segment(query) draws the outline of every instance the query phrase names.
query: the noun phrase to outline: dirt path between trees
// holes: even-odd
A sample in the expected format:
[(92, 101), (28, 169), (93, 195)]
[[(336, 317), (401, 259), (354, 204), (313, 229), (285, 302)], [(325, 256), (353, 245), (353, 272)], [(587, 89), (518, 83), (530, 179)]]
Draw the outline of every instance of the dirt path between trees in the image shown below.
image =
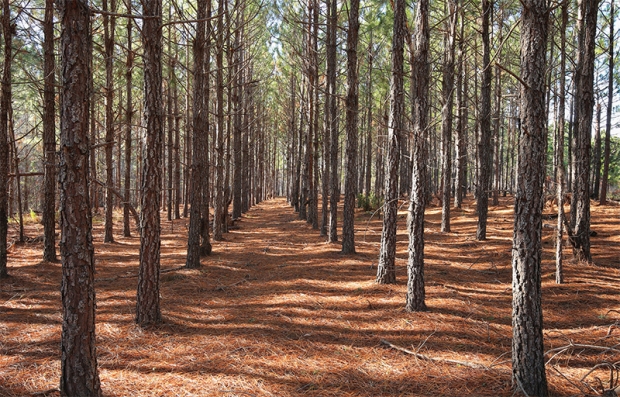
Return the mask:
[[(398, 285), (374, 284), (381, 226), (379, 217), (359, 211), (356, 215), (357, 255), (341, 256), (339, 244), (329, 244), (291, 209), (281, 197), (254, 206), (222, 242), (214, 242), (212, 255), (202, 260), (202, 267), (196, 270), (178, 269), (185, 264), (187, 220), (163, 221), (161, 299), (164, 324), (144, 331), (134, 324), (139, 238), (116, 237), (116, 243), (104, 244), (102, 222), (95, 217), (97, 320), (97, 351), (104, 396), (512, 396), (510, 371), (512, 202), (506, 199), (490, 210), (489, 241), (475, 242), (475, 202), (468, 201), (462, 210), (453, 210), (452, 233), (439, 233), (440, 208), (428, 209), (426, 228), (426, 273), (428, 313), (404, 312), (407, 248), (404, 205), (400, 210), (397, 261)], [(60, 263), (41, 263), (42, 243), (12, 246), (9, 261), (10, 279), (0, 282), (0, 396), (56, 396), (60, 371)], [(593, 207), (593, 228), (599, 235), (592, 240), (596, 267), (566, 262), (567, 285), (554, 284), (552, 230), (544, 230), (543, 277), (546, 350), (573, 344), (612, 346), (620, 343), (620, 237), (620, 209), (616, 207)], [(547, 367), (552, 396), (581, 395), (575, 383), (599, 362), (620, 360), (617, 350), (570, 349), (558, 355)], [(594, 385), (594, 376), (608, 382), (609, 370), (597, 370), (584, 381)], [(42, 234), (42, 226), (32, 222), (26, 229), (30, 238)], [(417, 353), (417, 357), (383, 345), (382, 340)], [(121, 234), (120, 214), (114, 232)]]

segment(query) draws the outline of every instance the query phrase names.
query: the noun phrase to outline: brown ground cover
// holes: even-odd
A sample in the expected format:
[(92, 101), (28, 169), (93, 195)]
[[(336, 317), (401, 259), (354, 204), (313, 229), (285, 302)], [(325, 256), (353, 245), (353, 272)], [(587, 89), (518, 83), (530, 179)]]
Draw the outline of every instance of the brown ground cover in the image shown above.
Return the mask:
[[(452, 213), (452, 233), (439, 233), (440, 207), (428, 209), (426, 228), (426, 286), (428, 313), (408, 313), (404, 311), (407, 251), (406, 206), (401, 207), (397, 255), (398, 285), (374, 284), (381, 226), (379, 217), (359, 211), (356, 220), (357, 255), (342, 256), (339, 245), (329, 244), (295, 214), (281, 197), (261, 204), (249, 211), (222, 242), (214, 243), (214, 252), (198, 270), (179, 269), (185, 262), (187, 219), (163, 223), (161, 293), (164, 324), (144, 331), (134, 324), (139, 238), (118, 237), (115, 243), (103, 244), (102, 223), (95, 223), (97, 318), (97, 352), (104, 396), (512, 396), (510, 369), (511, 327), (511, 273), (512, 203), (508, 197), (490, 211), (488, 242), (474, 240), (476, 221), (473, 201)], [(566, 261), (566, 285), (555, 285), (552, 229), (544, 229), (543, 275), (545, 332), (545, 348), (550, 350), (573, 344), (572, 348), (550, 352), (547, 372), (552, 396), (568, 396), (600, 393), (597, 378), (608, 388), (610, 371), (599, 364), (620, 361), (620, 206), (593, 207), (592, 228), (599, 234), (592, 239), (596, 266), (586, 266)], [(41, 262), (42, 243), (13, 244), (9, 260), (11, 278), (0, 282), (0, 396), (57, 396), (61, 312), (59, 291), (61, 264)], [(413, 356), (381, 344), (382, 339), (434, 360)], [(27, 235), (34, 238), (42, 233), (42, 225), (28, 224)], [(609, 346), (609, 351), (575, 345)]]

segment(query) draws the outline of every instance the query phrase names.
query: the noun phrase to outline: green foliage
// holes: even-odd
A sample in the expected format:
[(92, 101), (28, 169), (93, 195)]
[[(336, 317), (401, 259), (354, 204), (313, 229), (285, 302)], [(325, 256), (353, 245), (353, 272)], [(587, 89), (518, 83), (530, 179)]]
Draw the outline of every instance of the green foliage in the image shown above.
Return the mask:
[(383, 204), (383, 198), (377, 196), (373, 193), (366, 195), (361, 193), (357, 195), (357, 207), (362, 208), (366, 211), (374, 211), (380, 208)]

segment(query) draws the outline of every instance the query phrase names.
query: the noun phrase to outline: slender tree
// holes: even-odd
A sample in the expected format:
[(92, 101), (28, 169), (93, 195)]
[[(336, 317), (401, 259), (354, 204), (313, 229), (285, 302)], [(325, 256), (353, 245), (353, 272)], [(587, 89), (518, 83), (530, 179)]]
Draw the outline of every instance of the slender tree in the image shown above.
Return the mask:
[(42, 221), (44, 228), (44, 242), (43, 259), (47, 261), (56, 261), (55, 216), (56, 172), (56, 145), (55, 126), (56, 122), (55, 111), (55, 66), (54, 43), (54, 27), (53, 23), (54, 9), (54, 0), (46, 0), (45, 7), (45, 14), (43, 26), (44, 38), (43, 48), (44, 52), (44, 89), (43, 132), (45, 167), (44, 184)]
[(354, 227), (355, 195), (357, 191), (357, 177), (358, 173), (357, 164), (358, 129), (358, 103), (359, 99), (357, 55), (357, 49), (359, 29), (359, 0), (351, 0), (349, 11), (349, 24), (347, 32), (347, 83), (348, 87), (346, 101), (346, 134), (347, 132), (346, 155), (345, 194), (344, 201), (343, 218), (342, 241), (342, 254), (355, 254)]
[(427, 309), (425, 300), (424, 263), (424, 215), (427, 193), (427, 174), (426, 170), (427, 152), (426, 141), (428, 134), (428, 119), (430, 75), (429, 54), (430, 50), (429, 15), (429, 0), (420, 0), (416, 16), (416, 23), (415, 46), (411, 49), (412, 67), (413, 72), (411, 77), (413, 133), (414, 140), (412, 160), (413, 164), (411, 197), (408, 212), (407, 226), (409, 238), (407, 271), (408, 277), (407, 286), (406, 303), (405, 307), (407, 311), (423, 311)]
[(607, 204), (607, 196), (609, 173), (610, 150), (611, 132), (611, 123), (613, 102), (614, 78), (614, 34), (615, 36), (614, 25), (615, 11), (614, 0), (610, 0), (609, 22), (608, 65), (608, 91), (606, 115), (606, 128), (603, 155), (603, 173), (601, 183), (600, 200), (600, 204)]
[(491, 112), (491, 80), (490, 47), (490, 15), (492, 11), (492, 1), (488, 0), (482, 0), (482, 27), (481, 25), (483, 48), (483, 64), (479, 118), (479, 123), (480, 129), (478, 143), (478, 167), (477, 190), (477, 203), (478, 221), (476, 237), (479, 240), (486, 240), (486, 234), (488, 211), (488, 193), (491, 177), (491, 163), (492, 159), (491, 150), (491, 130), (490, 126)]
[(339, 136), (336, 117), (337, 113), (336, 76), (337, 47), (336, 42), (338, 17), (337, 12), (337, 0), (328, 0), (328, 7), (329, 11), (327, 21), (327, 53), (326, 57), (327, 65), (327, 91), (326, 96), (329, 101), (329, 108), (326, 112), (327, 122), (327, 128), (329, 129), (330, 145), (329, 161), (330, 165), (330, 209), (328, 239), (329, 242), (338, 242), (337, 227), (337, 209), (340, 193), (340, 182), (338, 176), (338, 156)]
[(7, 265), (7, 244), (8, 222), (8, 197), (9, 147), (9, 109), (12, 99), (11, 83), (12, 45), (12, 40), (15, 30), (15, 25), (11, 23), (10, 0), (3, 0), (2, 29), (2, 33), (4, 40), (4, 59), (0, 98), (0, 278), (4, 278), (8, 276)]
[(406, 18), (405, 0), (396, 0), (394, 4), (394, 18), (392, 48), (392, 68), (390, 84), (390, 109), (388, 133), (388, 172), (386, 176), (384, 213), (380, 252), (376, 281), (383, 284), (396, 283), (395, 267), (398, 191), (398, 178), (401, 136), (403, 132), (404, 94), (404, 40), (407, 33), (405, 24)]
[(544, 397), (548, 395), (543, 344), (543, 320), (541, 300), (542, 292), (541, 282), (543, 186), (545, 176), (546, 134), (547, 115), (545, 102), (546, 90), (545, 78), (548, 23), (548, 11), (547, 0), (524, 0), (523, 5), (521, 36), (521, 126), (518, 149), (518, 168), (515, 198), (515, 209), (512, 263), (513, 312), (512, 317), (513, 334), (512, 345), (512, 376), (515, 389), (523, 391), (526, 395)]
[(591, 132), (594, 101), (593, 83), (594, 75), (595, 42), (598, 7), (598, 0), (580, 0), (578, 18), (579, 31), (577, 64), (575, 72), (575, 84), (576, 92), (575, 97), (580, 99), (575, 104), (575, 123), (574, 140), (575, 145), (573, 159), (574, 167), (573, 193), (571, 199), (571, 225), (573, 229), (573, 250), (575, 258), (580, 261), (591, 262), (590, 241), (590, 188), (589, 184), (590, 166)]
[(225, 129), (224, 88), (224, 64), (223, 60), (224, 50), (224, 6), (225, 0), (218, 0), (218, 11), (216, 37), (216, 92), (217, 122), (216, 139), (214, 143), (215, 169), (215, 190), (213, 232), (213, 240), (218, 241), (223, 240), (224, 225), (226, 213), (224, 213), (225, 207), (224, 165), (225, 143), (224, 139)]
[[(114, 56), (115, 34), (116, 19), (113, 15), (103, 14), (105, 61), (105, 71), (106, 75), (105, 82), (105, 138), (106, 180), (104, 242), (114, 242), (113, 229), (113, 214), (114, 196), (112, 191), (114, 186), (113, 157), (114, 139), (114, 78), (113, 74), (114, 64)], [(112, 13), (116, 12), (116, 0), (110, 0), (110, 5), (108, 9), (108, 0), (103, 0), (103, 9)]]
[(159, 291), (161, 231), (160, 219), (162, 154), (163, 126), (162, 87), (162, 69), (161, 65), (162, 47), (162, 33), (161, 29), (162, 5), (161, 0), (143, 0), (144, 15), (150, 17), (144, 19), (142, 29), (142, 41), (144, 52), (144, 123), (146, 127), (146, 150), (143, 162), (141, 228), (140, 263), (139, 269), (137, 299), (136, 322), (141, 326), (147, 326), (161, 322)]
[[(125, 76), (126, 90), (125, 125), (125, 151), (124, 188), (123, 225), (123, 233), (125, 237), (131, 237), (130, 222), (129, 220), (130, 216), (131, 184), (131, 169), (132, 163), (131, 159), (132, 149), (132, 124), (133, 116), (132, 87), (133, 71), (134, 53), (132, 49), (132, 27), (133, 23), (132, 18), (127, 18), (127, 55)], [(128, 13), (131, 14), (131, 3), (128, 1)]]
[(444, 58), (442, 88), (442, 185), (442, 211), (441, 232), (450, 232), (450, 202), (452, 186), (451, 182), (452, 178), (452, 135), (454, 92), (455, 45), (457, 21), (458, 13), (456, 0), (448, 0), (447, 7), (446, 31), (444, 37)]
[(60, 199), (60, 227), (61, 231), (60, 250), (62, 261), (62, 273), (61, 296), (63, 311), (61, 342), (61, 368), (60, 391), (62, 396), (101, 396), (100, 382), (97, 370), (95, 339), (94, 248), (92, 242), (92, 219), (88, 185), (90, 144), (89, 139), (89, 109), (90, 105), (89, 82), (91, 75), (88, 52), (92, 51), (90, 11), (86, 0), (61, 0), (57, 3), (62, 26), (61, 41), (62, 67), (62, 93), (59, 177)]

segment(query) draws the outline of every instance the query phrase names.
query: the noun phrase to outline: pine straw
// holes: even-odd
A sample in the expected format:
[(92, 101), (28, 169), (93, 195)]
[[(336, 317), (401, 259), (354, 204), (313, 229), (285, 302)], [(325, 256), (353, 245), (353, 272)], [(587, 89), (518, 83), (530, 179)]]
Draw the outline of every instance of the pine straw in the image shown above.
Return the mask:
[[(452, 233), (439, 233), (440, 208), (430, 208), (427, 214), (426, 275), (428, 313), (404, 312), (407, 248), (404, 209), (400, 212), (397, 261), (398, 285), (374, 284), (381, 226), (379, 217), (357, 212), (357, 255), (342, 256), (339, 245), (327, 244), (279, 198), (256, 206), (237, 224), (241, 227), (226, 235), (226, 241), (214, 243), (214, 252), (198, 270), (179, 269), (185, 261), (187, 219), (163, 223), (161, 291), (164, 324), (143, 331), (134, 324), (134, 312), (139, 239), (118, 237), (116, 243), (103, 244), (102, 222), (95, 222), (97, 313), (97, 350), (103, 392), (108, 396), (513, 396), (510, 373), (512, 203), (507, 199), (491, 209), (487, 242), (475, 241), (474, 202), (467, 202), (462, 210), (452, 210)], [(0, 283), (0, 396), (58, 396), (60, 323), (60, 263), (40, 263), (41, 242), (12, 246), (9, 265), (12, 277)], [(566, 263), (566, 285), (555, 285), (552, 230), (544, 230), (543, 276), (546, 349), (552, 349), (574, 344), (613, 346), (620, 342), (620, 330), (610, 326), (620, 321), (619, 207), (593, 207), (593, 229), (599, 233), (593, 240), (593, 251), (598, 267)], [(547, 370), (552, 396), (580, 395), (578, 385), (609, 381), (609, 370), (601, 367), (579, 382), (598, 363), (620, 360), (617, 352), (570, 348), (551, 358)], [(420, 354), (419, 358), (382, 345), (382, 340)], [(26, 232), (32, 237), (42, 234), (42, 226), (31, 223)], [(481, 370), (445, 361), (458, 360), (486, 367)], [(115, 226), (117, 234), (122, 230), (120, 223)]]

